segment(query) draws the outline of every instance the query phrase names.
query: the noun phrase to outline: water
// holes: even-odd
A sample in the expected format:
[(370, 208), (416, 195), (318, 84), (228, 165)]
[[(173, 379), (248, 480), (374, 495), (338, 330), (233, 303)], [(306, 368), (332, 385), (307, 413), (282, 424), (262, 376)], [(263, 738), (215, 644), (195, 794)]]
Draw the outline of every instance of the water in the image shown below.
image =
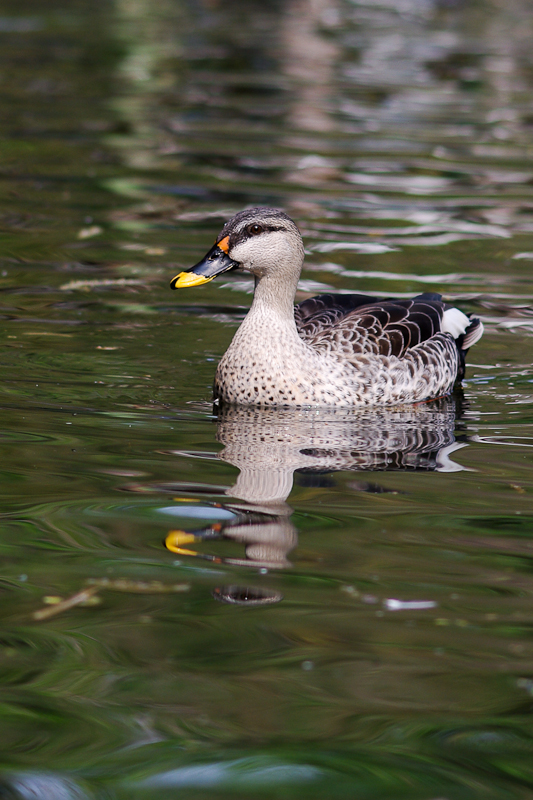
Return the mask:
[[(13, 800), (237, 797), (450, 800), (532, 798), (533, 659), (531, 598), (533, 429), (531, 347), (533, 327), (532, 19), (527, 1), (291, 0), (284, 3), (117, 0), (5, 1), (0, 15), (1, 367), (0, 665), (1, 795)], [(486, 335), (472, 351), (462, 394), (423, 407), (371, 412), (229, 410), (216, 417), (210, 402), (214, 369), (250, 303), (251, 283), (236, 272), (200, 288), (170, 293), (168, 279), (203, 255), (226, 219), (249, 203), (282, 206), (298, 221), (309, 249), (298, 298), (329, 289), (401, 296), (436, 290), (484, 319)]]

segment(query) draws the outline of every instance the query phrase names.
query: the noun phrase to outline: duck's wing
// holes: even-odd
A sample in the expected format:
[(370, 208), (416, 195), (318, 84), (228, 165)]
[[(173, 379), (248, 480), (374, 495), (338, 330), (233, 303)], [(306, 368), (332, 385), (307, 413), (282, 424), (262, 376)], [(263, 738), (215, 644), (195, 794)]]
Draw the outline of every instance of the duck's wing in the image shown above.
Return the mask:
[(370, 305), (376, 302), (376, 297), (359, 294), (324, 294), (309, 298), (295, 306), (295, 318), (298, 329), (305, 330), (308, 323), (313, 328), (314, 319), (321, 320), (321, 324), (333, 324), (351, 312), (362, 306)]
[(337, 351), (350, 361), (350, 355), (370, 354), (402, 357), (406, 350), (430, 339), (442, 330), (442, 320), (445, 310), (445, 305), (439, 294), (427, 293), (409, 300), (386, 299), (382, 300), (362, 295), (344, 295), (326, 294), (305, 301), (295, 307), (295, 317), (299, 335), (309, 344), (319, 350)]

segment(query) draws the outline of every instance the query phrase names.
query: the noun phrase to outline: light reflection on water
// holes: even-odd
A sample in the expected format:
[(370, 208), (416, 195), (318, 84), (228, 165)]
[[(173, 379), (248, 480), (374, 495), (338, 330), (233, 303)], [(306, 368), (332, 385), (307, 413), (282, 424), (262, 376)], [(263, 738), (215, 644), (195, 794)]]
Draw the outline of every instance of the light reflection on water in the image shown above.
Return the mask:
[[(531, 672), (532, 315), (532, 18), (527, 1), (293, 0), (284, 3), (117, 0), (112, 3), (50, 0), (45, 11), (31, 0), (7, 1), (0, 17), (0, 131), (3, 141), (0, 283), (1, 370), (0, 495), (2, 633), (0, 637), (1, 794), (14, 800), (170, 797), (403, 798), (527, 798), (531, 793)], [(227, 217), (252, 203), (282, 206), (298, 221), (308, 253), (298, 298), (329, 289), (409, 298), (428, 286), (484, 318), (486, 335), (470, 354), (463, 397), (389, 412), (227, 410), (214, 416), (210, 403), (214, 368), (250, 302), (251, 282), (236, 274), (178, 297), (168, 292), (168, 279), (203, 253)]]

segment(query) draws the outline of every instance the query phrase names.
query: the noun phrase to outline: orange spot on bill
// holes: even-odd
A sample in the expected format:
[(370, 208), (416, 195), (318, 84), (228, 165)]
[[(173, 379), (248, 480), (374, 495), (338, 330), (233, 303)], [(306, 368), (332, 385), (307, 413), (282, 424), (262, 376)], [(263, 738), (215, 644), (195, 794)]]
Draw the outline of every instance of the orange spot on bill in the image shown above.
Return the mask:
[(217, 243), (217, 245), (223, 252), (227, 254), (229, 249), (229, 236), (226, 236)]

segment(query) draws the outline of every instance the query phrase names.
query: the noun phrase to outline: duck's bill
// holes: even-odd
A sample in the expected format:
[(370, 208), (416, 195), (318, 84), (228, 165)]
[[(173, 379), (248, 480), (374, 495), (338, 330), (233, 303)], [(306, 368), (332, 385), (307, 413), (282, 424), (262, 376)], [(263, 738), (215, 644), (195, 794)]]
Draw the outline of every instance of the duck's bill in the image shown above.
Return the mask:
[(185, 288), (200, 285), (210, 281), (217, 276), (239, 266), (238, 262), (233, 261), (224, 250), (218, 244), (225, 244), (222, 242), (215, 244), (212, 248), (200, 262), (186, 271), (180, 273), (171, 280), (170, 285), (171, 289)]

